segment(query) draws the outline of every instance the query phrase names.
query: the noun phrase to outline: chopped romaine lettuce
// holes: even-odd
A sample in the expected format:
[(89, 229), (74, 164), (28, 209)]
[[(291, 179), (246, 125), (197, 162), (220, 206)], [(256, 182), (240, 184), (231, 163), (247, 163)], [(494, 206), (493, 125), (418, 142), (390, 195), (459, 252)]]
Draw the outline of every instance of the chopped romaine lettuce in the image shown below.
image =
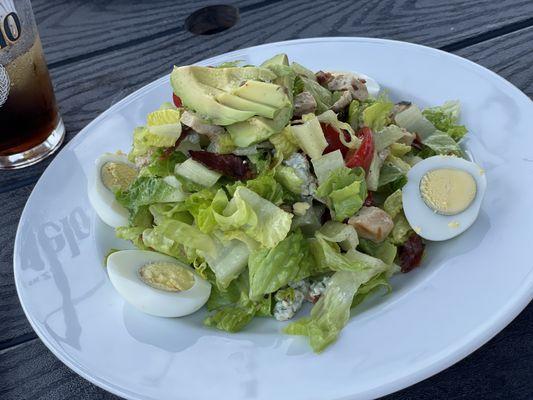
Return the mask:
[(379, 131), (384, 128), (389, 120), (389, 115), (393, 107), (393, 103), (389, 101), (379, 100), (373, 104), (365, 108), (362, 113), (364, 125), (369, 127), (375, 132)]
[(457, 101), (447, 101), (442, 106), (429, 108), (425, 109), (422, 113), (436, 128), (436, 129), (446, 133), (453, 139), (458, 142), (468, 132), (465, 126), (457, 124), (460, 113), (460, 103)]
[(327, 199), (330, 208), (334, 213), (334, 220), (341, 221), (354, 215), (361, 207), (367, 195), (366, 184), (364, 178), (365, 174), (361, 168), (351, 169), (346, 167), (342, 167), (332, 171), (328, 177), (317, 189), (316, 195), (320, 198)]
[(299, 147), (312, 159), (320, 157), (328, 144), (325, 138), (318, 119), (312, 114), (303, 124), (297, 125), (293, 125), (290, 127), (292, 135), (298, 143)]
[(456, 155), (460, 156), (463, 154), (461, 149), (455, 140), (450, 136), (446, 133), (440, 131), (436, 131), (421, 142), (428, 147), (437, 154), (444, 155)]

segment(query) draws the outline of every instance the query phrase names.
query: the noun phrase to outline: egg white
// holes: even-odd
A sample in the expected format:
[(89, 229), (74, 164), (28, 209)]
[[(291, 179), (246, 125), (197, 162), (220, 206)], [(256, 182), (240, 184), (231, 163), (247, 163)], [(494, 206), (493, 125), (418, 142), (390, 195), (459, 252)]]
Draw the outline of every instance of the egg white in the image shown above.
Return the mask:
[(128, 210), (118, 203), (113, 192), (107, 189), (102, 181), (101, 174), (101, 169), (107, 162), (123, 163), (135, 168), (137, 167), (127, 159), (126, 155), (121, 155), (109, 153), (105, 153), (96, 160), (95, 164), (95, 168), (93, 173), (89, 180), (88, 187), (88, 194), (89, 200), (93, 208), (103, 222), (108, 225), (114, 228), (127, 225), (129, 214)]
[[(117, 292), (129, 303), (144, 313), (162, 317), (180, 317), (193, 313), (202, 307), (208, 300), (211, 289), (211, 284), (202, 278), (189, 266), (180, 262), (173, 258), (156, 252), (139, 250), (123, 250), (111, 254), (107, 260), (107, 269), (110, 280)], [(194, 276), (194, 284), (189, 290), (178, 292), (170, 292), (153, 288), (142, 281), (139, 275), (139, 269), (146, 264), (155, 262), (167, 262), (177, 264), (191, 271)]]
[[(402, 190), (403, 209), (408, 222), (418, 235), (428, 240), (437, 241), (447, 240), (461, 234), (473, 224), (478, 215), (486, 188), (486, 179), (484, 171), (476, 164), (461, 158), (448, 156), (433, 156), (419, 162), (410, 169), (407, 175), (408, 181)], [(429, 171), (442, 168), (459, 169), (468, 172), (474, 179), (476, 183), (476, 195), (471, 204), (463, 211), (454, 215), (441, 215), (432, 210), (424, 201), (420, 192), (420, 183), (423, 176)]]
[(333, 75), (351, 75), (358, 79), (363, 79), (367, 82), (365, 84), (367, 88), (368, 92), (371, 97), (377, 97), (381, 89), (381, 88), (377, 81), (371, 77), (365, 74), (360, 73), (351, 71), (328, 71)]

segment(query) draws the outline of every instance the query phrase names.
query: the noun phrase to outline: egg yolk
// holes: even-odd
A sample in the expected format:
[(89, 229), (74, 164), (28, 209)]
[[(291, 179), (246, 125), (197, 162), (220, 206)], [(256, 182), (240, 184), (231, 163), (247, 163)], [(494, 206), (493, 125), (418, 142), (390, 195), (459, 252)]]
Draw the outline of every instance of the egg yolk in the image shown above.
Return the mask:
[(120, 190), (124, 190), (128, 188), (135, 179), (137, 175), (136, 169), (126, 164), (122, 163), (111, 162), (107, 162), (102, 166), (101, 171), (101, 178), (102, 182), (107, 189), (113, 192)]
[(155, 263), (150, 263), (143, 266), (139, 269), (139, 275), (143, 282), (154, 288), (166, 291), (173, 292), (185, 291), (193, 287), (195, 281), (193, 273), (180, 265), (168, 262), (157, 262)]
[(463, 211), (469, 207), (476, 195), (476, 183), (474, 179), (468, 172), (458, 169), (437, 169), (427, 172), (422, 178), (420, 184), (420, 192), (423, 199), (427, 206), (437, 213), (445, 215), (454, 215)]

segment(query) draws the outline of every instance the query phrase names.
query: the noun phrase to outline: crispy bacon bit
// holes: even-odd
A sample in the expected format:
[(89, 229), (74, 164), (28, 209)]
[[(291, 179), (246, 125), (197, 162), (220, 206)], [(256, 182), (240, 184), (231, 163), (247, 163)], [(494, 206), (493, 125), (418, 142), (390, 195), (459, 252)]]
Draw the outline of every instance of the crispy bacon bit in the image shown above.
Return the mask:
[(328, 72), (318, 71), (315, 75), (318, 83), (321, 85), (325, 85), (333, 78), (332, 74)]
[(209, 168), (235, 180), (245, 180), (252, 179), (254, 175), (247, 158), (234, 155), (235, 154), (220, 154), (203, 151), (194, 151), (192, 149), (189, 153), (192, 159), (199, 162)]
[(405, 274), (421, 264), (420, 263), (423, 255), (425, 244), (420, 236), (415, 233), (413, 233), (402, 246), (399, 247), (398, 251), (398, 255), (400, 262), (401, 271)]

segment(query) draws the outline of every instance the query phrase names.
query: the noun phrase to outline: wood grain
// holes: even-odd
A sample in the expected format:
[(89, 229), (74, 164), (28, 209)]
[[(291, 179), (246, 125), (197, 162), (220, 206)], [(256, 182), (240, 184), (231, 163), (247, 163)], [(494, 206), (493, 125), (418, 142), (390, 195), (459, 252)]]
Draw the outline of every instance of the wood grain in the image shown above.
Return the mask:
[[(282, 40), (288, 37), (306, 37), (322, 35), (335, 36), (377, 36), (417, 42), (437, 47), (519, 21), (532, 14), (532, 5), (530, 0), (476, 1), (467, 0), (439, 1), (388, 0), (376, 1), (320, 1), (298, 0), (288, 1), (233, 0), (225, 2), (241, 8), (242, 20), (233, 30), (237, 31), (250, 24), (249, 17), (271, 15), (273, 20), (255, 27), (268, 35), (264, 41)], [(216, 0), (200, 1), (189, 0), (174, 2), (163, 0), (136, 2), (124, 0), (107, 1), (61, 0), (54, 1), (34, 0), (33, 5), (39, 25), (48, 60), (53, 64), (68, 58), (75, 58), (104, 50), (109, 47), (124, 46), (164, 33), (188, 35), (183, 28), (185, 18), (193, 11), (203, 6), (221, 2)]]

